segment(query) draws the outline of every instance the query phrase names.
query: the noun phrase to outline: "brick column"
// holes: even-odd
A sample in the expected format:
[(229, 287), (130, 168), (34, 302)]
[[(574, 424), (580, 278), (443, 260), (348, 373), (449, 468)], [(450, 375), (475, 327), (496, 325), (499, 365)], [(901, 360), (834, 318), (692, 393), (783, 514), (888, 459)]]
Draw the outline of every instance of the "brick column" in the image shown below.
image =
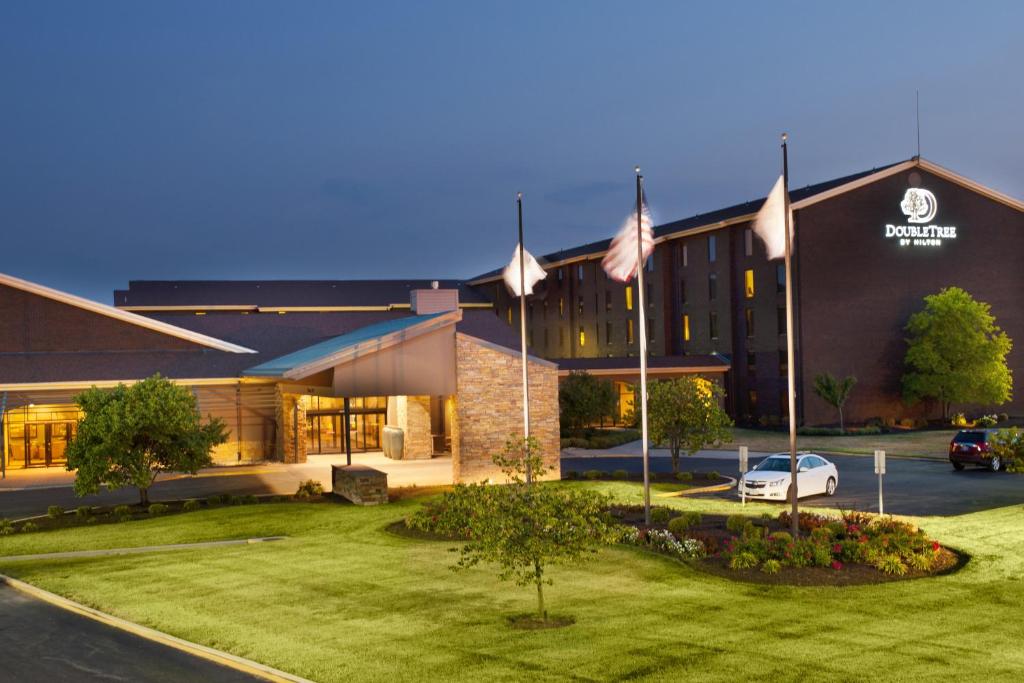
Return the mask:
[(301, 399), (301, 395), (284, 393), (279, 387), (275, 387), (275, 412), (277, 423), (276, 456), (285, 463), (305, 463), (307, 458), (305, 434), (306, 414), (305, 407)]
[(399, 396), (396, 402), (396, 408), (397, 426), (404, 431), (404, 459), (430, 459), (433, 454), (433, 447), (431, 433), (430, 396)]

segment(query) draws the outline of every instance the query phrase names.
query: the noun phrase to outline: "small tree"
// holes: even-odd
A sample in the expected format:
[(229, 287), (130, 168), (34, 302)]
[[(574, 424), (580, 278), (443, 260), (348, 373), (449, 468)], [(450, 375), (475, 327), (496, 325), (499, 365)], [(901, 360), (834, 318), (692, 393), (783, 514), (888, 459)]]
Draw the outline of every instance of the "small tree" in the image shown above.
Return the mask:
[(852, 375), (839, 379), (826, 372), (814, 377), (814, 391), (824, 401), (838, 410), (840, 430), (845, 432), (843, 413), (843, 407), (857, 381)]
[(580, 431), (587, 426), (598, 422), (612, 414), (614, 410), (615, 397), (614, 388), (609, 381), (599, 379), (584, 371), (572, 371), (559, 386), (559, 402), (561, 423), (571, 430)]
[(679, 452), (684, 449), (690, 456), (708, 445), (715, 445), (733, 440), (730, 429), (733, 423), (720, 405), (725, 392), (719, 385), (698, 377), (688, 376), (676, 379), (654, 381), (649, 385), (648, 420), (652, 441), (667, 446), (671, 452), (673, 473), (679, 473)]
[(977, 301), (962, 289), (950, 287), (937, 294), (925, 296), (925, 309), (912, 315), (905, 329), (908, 333), (903, 390), (905, 399), (912, 404), (925, 398), (940, 401), (943, 419), (948, 417), (951, 403), (998, 405), (1010, 400), (1012, 389), (1012, 376), (1005, 359), (1012, 346), (1010, 338), (996, 325), (988, 304)]
[(195, 398), (189, 390), (159, 376), (154, 376), (130, 386), (120, 384), (111, 391), (94, 387), (78, 395), (75, 399), (86, 415), (78, 424), (77, 434), (67, 447), (67, 470), (76, 471), (74, 490), (80, 496), (97, 492), (102, 484), (114, 489), (135, 485), (139, 490), (141, 504), (148, 504), (148, 490), (161, 472), (186, 472), (192, 474), (211, 463), (211, 449), (227, 439), (224, 423), (218, 417), (201, 424)]
[(512, 438), (506, 443), (504, 451), (492, 458), (510, 481), (503, 485), (476, 484), (458, 485), (437, 504), (425, 507), (411, 519), (411, 525), (467, 540), (460, 550), (460, 559), (451, 569), (462, 570), (484, 562), (497, 564), (501, 580), (513, 580), (519, 585), (535, 585), (537, 598), (537, 619), (547, 621), (543, 585), (552, 583), (545, 573), (549, 565), (577, 562), (596, 551), (601, 545), (615, 541), (614, 529), (605, 512), (609, 499), (590, 490), (571, 489), (549, 484), (526, 483), (527, 458), (534, 476), (541, 476), (545, 471), (537, 440), (532, 437), (528, 440)]

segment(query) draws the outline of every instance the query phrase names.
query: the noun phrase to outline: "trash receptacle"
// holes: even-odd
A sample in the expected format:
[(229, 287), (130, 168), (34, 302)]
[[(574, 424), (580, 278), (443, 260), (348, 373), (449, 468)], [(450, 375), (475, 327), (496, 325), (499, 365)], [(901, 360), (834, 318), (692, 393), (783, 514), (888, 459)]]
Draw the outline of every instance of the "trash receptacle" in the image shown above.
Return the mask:
[(382, 430), (382, 447), (385, 457), (398, 460), (404, 458), (404, 432), (401, 428), (392, 426), (384, 426)]

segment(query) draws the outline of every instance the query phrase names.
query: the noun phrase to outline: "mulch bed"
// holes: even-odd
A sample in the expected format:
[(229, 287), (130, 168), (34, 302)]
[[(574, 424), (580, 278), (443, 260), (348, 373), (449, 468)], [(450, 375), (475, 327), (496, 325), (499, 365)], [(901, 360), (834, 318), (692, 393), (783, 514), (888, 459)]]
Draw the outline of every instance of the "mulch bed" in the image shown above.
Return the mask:
[[(687, 563), (702, 571), (729, 579), (743, 582), (774, 585), (817, 586), (846, 586), (883, 583), (950, 574), (959, 570), (969, 561), (970, 555), (942, 546), (935, 567), (930, 571), (921, 571), (908, 568), (907, 573), (901, 576), (885, 573), (871, 565), (846, 563), (840, 571), (822, 567), (783, 567), (778, 574), (767, 574), (756, 568), (732, 570), (728, 566), (728, 560), (720, 554), (711, 555), (704, 559)], [(726, 528), (727, 515), (703, 514), (701, 523), (690, 528), (686, 535), (701, 539), (714, 539), (719, 546), (735, 535)], [(644, 511), (642, 506), (614, 506), (609, 510), (622, 523), (644, 528)], [(757, 526), (766, 527), (769, 532), (790, 530), (789, 525), (784, 525), (776, 518), (768, 519), (751, 517), (750, 521)], [(649, 529), (667, 529), (667, 524), (652, 524)]]

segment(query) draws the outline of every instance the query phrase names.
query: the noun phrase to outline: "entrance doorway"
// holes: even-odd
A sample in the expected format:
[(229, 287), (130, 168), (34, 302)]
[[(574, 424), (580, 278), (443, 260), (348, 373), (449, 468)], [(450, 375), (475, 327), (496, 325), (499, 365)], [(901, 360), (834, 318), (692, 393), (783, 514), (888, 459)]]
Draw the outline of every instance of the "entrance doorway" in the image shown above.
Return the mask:
[[(345, 452), (345, 447), (343, 426), (344, 420), (344, 400), (340, 398), (308, 396), (306, 419), (306, 445), (308, 454), (337, 454)], [(350, 399), (349, 416), (349, 435), (352, 452), (374, 451), (381, 449), (381, 433), (385, 422), (387, 401), (385, 397), (359, 397)]]
[(6, 466), (12, 469), (58, 466), (62, 466), (67, 462), (66, 454), (67, 446), (77, 432), (77, 422), (80, 415), (77, 407), (65, 408), (61, 406), (47, 407), (30, 406), (24, 409), (12, 410), (5, 415), (4, 444), (7, 461)]

